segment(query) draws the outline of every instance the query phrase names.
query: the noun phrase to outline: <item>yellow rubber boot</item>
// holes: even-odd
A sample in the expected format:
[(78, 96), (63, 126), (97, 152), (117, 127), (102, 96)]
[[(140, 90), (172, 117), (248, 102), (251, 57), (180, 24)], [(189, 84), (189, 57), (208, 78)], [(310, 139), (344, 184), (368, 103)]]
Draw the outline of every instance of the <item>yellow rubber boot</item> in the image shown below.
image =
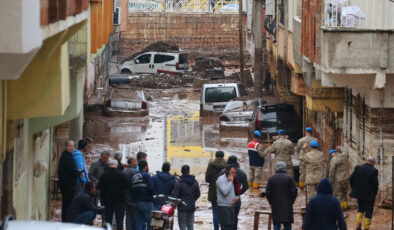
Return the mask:
[(248, 186), (251, 188), (253, 184), (253, 182), (248, 182)]
[(370, 228), (371, 223), (371, 219), (369, 218), (365, 218), (364, 220), (365, 230), (369, 230)]
[(258, 189), (260, 184), (259, 183), (253, 182), (253, 189)]
[(343, 207), (342, 206), (342, 210), (344, 210), (344, 211), (348, 209), (347, 202), (346, 201), (342, 203)]
[(355, 229), (360, 230), (361, 230), (362, 221), (363, 217), (363, 213), (358, 212), (357, 215), (357, 228)]
[(302, 181), (299, 182), (299, 187), (302, 188), (304, 187), (304, 182)]

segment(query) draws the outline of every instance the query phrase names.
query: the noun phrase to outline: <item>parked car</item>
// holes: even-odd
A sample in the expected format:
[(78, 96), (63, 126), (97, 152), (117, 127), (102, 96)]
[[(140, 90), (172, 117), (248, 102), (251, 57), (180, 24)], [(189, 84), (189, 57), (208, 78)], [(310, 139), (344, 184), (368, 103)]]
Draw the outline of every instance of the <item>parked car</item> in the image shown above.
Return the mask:
[(277, 134), (280, 129), (285, 130), (288, 137), (292, 142), (297, 142), (302, 136), (302, 123), (293, 105), (291, 104), (278, 104), (274, 105), (264, 105), (260, 106), (254, 111), (248, 130), (249, 138), (253, 137), (253, 132), (256, 130), (260, 130), (262, 134), (262, 138), (268, 140), (268, 133), (271, 142), (277, 138)]
[(216, 84), (204, 84), (202, 87), (200, 101), (200, 116), (204, 116), (215, 115), (222, 113), (228, 101), (238, 97), (246, 95), (246, 91), (243, 85), (239, 83), (220, 83)]
[(20, 220), (16, 220), (11, 216), (7, 216), (4, 220), (0, 222), (0, 230), (27, 230), (25, 229), (34, 230), (97, 230), (102, 229), (111, 230), (111, 225), (108, 224), (103, 228), (96, 227), (84, 225), (74, 224), (58, 222), (42, 221), (34, 221)]
[(147, 98), (143, 90), (135, 90), (127, 89), (129, 90), (112, 89), (109, 94), (105, 103), (103, 110), (103, 115), (109, 116), (110, 115), (136, 116), (145, 116), (149, 114), (148, 103)]
[(175, 73), (186, 72), (189, 68), (187, 54), (183, 53), (158, 52), (146, 52), (136, 57), (130, 61), (127, 61), (122, 64), (120, 68), (122, 74), (123, 73), (131, 74), (138, 73), (169, 73), (173, 74)]
[(264, 103), (262, 99), (254, 98), (255, 99), (250, 98), (243, 97), (239, 98), (236, 98), (228, 102), (225, 107), (224, 110), (220, 116), (220, 130), (239, 131), (247, 131), (250, 122), (253, 114), (257, 107), (262, 105)]

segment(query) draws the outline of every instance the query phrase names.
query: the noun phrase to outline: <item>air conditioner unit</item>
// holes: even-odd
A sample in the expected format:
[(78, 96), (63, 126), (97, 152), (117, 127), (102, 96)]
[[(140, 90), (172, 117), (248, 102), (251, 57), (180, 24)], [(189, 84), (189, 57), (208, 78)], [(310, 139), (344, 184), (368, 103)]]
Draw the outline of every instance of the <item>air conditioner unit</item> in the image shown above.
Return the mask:
[(114, 10), (113, 20), (113, 24), (116, 25), (120, 25), (121, 23), (121, 9), (120, 7), (116, 7), (115, 12)]

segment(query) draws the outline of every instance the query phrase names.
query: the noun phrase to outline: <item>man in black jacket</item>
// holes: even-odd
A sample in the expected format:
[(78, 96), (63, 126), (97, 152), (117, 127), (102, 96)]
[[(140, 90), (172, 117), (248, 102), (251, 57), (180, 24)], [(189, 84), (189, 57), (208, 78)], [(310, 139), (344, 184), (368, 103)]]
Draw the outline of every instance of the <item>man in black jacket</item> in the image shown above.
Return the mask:
[(266, 195), (272, 209), (272, 215), (274, 227), (274, 230), (281, 229), (281, 225), (284, 224), (284, 230), (291, 230), (291, 225), (294, 221), (293, 216), (293, 205), (296, 199), (297, 195), (297, 189), (295, 185), (294, 180), (292, 176), (286, 172), (286, 163), (284, 162), (278, 161), (275, 166), (275, 174), (270, 177), (267, 184), (266, 191)]
[(115, 217), (117, 226), (117, 229), (123, 229), (124, 209), (125, 195), (125, 191), (129, 185), (128, 186), (126, 175), (121, 171), (117, 169), (119, 163), (115, 160), (110, 160), (108, 164), (109, 166), (108, 170), (101, 175), (98, 187), (101, 193), (101, 200), (105, 207), (105, 222), (112, 223), (113, 214), (115, 213)]
[(72, 155), (75, 149), (75, 145), (73, 141), (70, 140), (65, 143), (65, 150), (62, 154), (60, 158), (58, 167), (59, 187), (61, 191), (62, 195), (62, 215), (61, 213), (62, 222), (67, 222), (67, 216), (69, 208), (71, 202), (74, 197), (76, 189), (76, 181), (79, 175), (82, 175), (80, 171), (79, 173)]
[(175, 189), (174, 194), (176, 196), (186, 203), (186, 207), (182, 203), (178, 208), (178, 221), (180, 230), (193, 230), (194, 219), (195, 205), (196, 200), (200, 197), (201, 193), (200, 194), (200, 189), (198, 183), (193, 175), (190, 175), (190, 167), (187, 165), (183, 165), (181, 171), (182, 175), (180, 178), (179, 182), (175, 185)]
[(96, 214), (100, 214), (104, 212), (104, 208), (97, 206), (95, 202), (97, 191), (95, 184), (92, 182), (87, 182), (85, 185), (85, 189), (76, 196), (72, 201), (70, 205), (70, 209), (68, 215), (68, 220), (72, 223), (82, 224), (89, 225), (93, 225), (93, 222), (96, 216)]
[(358, 206), (357, 221), (357, 229), (361, 229), (362, 221), (364, 214), (365, 216), (364, 222), (365, 226), (365, 229), (368, 230), (371, 224), (371, 221), (374, 208), (375, 198), (378, 192), (379, 185), (378, 180), (378, 170), (374, 167), (376, 160), (374, 157), (370, 156), (365, 164), (355, 167), (354, 171), (349, 179), (350, 185), (352, 189), (350, 196), (357, 199)]
[(137, 160), (135, 157), (131, 157), (127, 159), (128, 166), (125, 171), (125, 176), (126, 174), (128, 185), (129, 183), (129, 188), (125, 190), (125, 199), (126, 219), (126, 229), (129, 230), (134, 230), (136, 229), (135, 208), (132, 200), (131, 187), (132, 180), (133, 176), (140, 172), (136, 169), (138, 164)]

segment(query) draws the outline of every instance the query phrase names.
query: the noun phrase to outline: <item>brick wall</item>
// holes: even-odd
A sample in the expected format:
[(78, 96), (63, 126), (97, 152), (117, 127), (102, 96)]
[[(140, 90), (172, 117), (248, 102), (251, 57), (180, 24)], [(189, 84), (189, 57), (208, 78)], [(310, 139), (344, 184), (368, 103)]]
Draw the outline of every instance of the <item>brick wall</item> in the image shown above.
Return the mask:
[(303, 55), (307, 56), (312, 62), (320, 64), (321, 60), (320, 29), (321, 23), (323, 23), (323, 19), (324, 13), (323, 14), (324, 6), (324, 0), (303, 0), (302, 5), (302, 32), (301, 36), (302, 44), (301, 51)]
[(126, 57), (154, 42), (159, 41), (175, 42), (180, 48), (231, 48), (239, 47), (238, 22), (238, 14), (220, 14), (198, 13), (129, 13), (126, 32), (121, 32), (122, 57)]

